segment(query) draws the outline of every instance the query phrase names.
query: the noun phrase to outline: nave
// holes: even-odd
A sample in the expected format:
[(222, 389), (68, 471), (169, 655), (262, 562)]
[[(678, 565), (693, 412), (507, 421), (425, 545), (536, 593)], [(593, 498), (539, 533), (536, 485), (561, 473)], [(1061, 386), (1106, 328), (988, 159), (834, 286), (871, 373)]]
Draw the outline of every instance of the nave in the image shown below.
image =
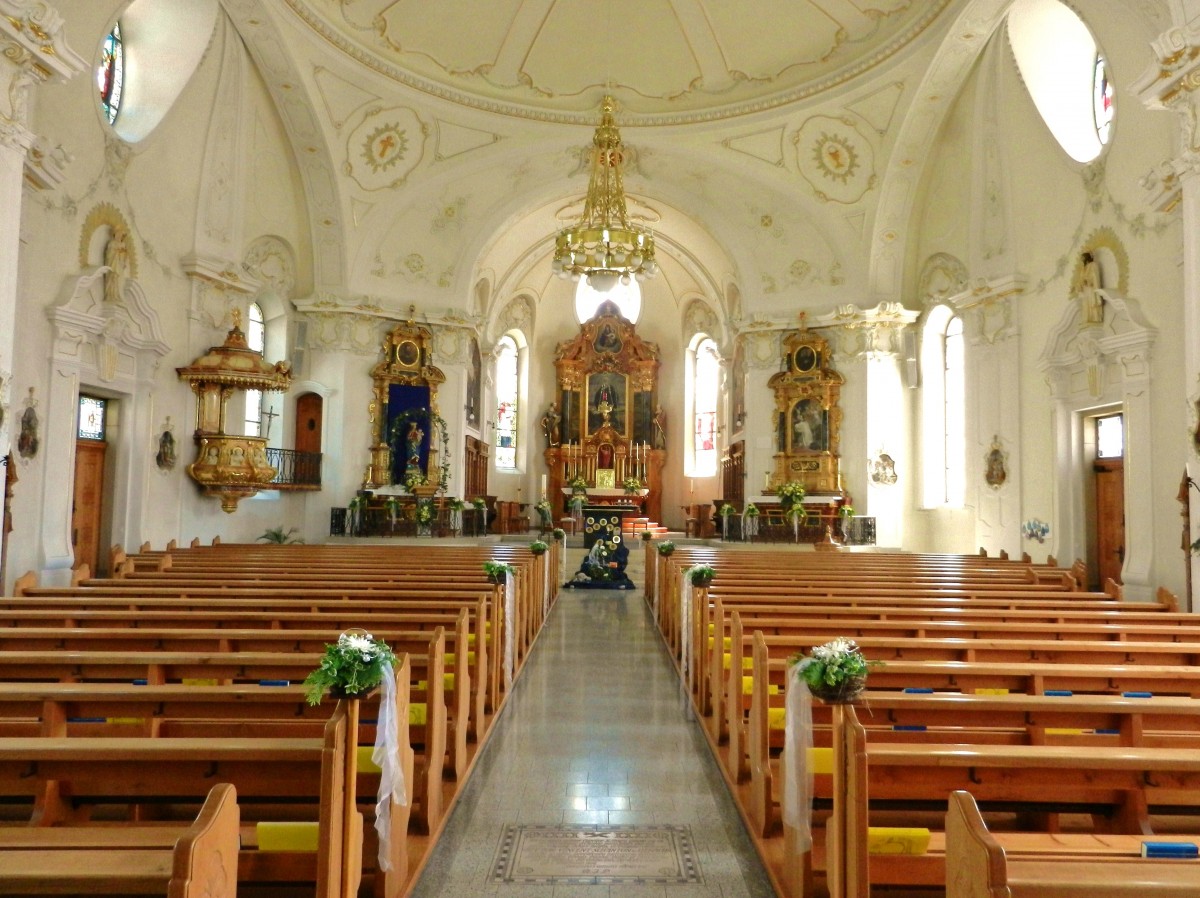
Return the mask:
[[(413, 898), (448, 898), (466, 895), (643, 898), (768, 898), (775, 894), (743, 826), (640, 591), (564, 591), (558, 599), (437, 844), (412, 893)], [(582, 885), (588, 878), (566, 869), (557, 884), (496, 881), (497, 851), (505, 827), (512, 824), (619, 826), (684, 826), (690, 833), (700, 881), (686, 884), (619, 883)], [(630, 565), (635, 583), (642, 578)]]

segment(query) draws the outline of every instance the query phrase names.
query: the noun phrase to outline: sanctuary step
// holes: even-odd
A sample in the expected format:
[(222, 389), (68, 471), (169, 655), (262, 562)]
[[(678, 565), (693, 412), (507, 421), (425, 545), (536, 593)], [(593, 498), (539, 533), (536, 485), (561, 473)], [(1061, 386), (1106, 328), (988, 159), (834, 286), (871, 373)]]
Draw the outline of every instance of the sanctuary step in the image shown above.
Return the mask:
[(663, 538), (668, 532), (668, 528), (650, 520), (649, 518), (641, 517), (639, 518), (625, 518), (622, 523), (622, 533), (626, 535), (639, 536), (644, 530), (649, 530), (654, 533), (655, 538)]

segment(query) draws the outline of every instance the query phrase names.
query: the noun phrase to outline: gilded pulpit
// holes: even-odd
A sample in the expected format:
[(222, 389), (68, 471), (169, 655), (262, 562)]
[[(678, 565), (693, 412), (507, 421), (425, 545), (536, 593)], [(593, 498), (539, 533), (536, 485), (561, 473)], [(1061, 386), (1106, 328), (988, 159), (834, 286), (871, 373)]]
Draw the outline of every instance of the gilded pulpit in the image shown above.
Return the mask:
[(544, 454), (548, 470), (548, 498), (565, 503), (563, 488), (582, 481), (593, 498), (598, 490), (628, 495), (631, 503), (643, 505), (645, 516), (661, 521), (661, 474), (667, 451), (655, 424), (662, 421), (656, 381), (660, 364), (658, 346), (637, 336), (635, 326), (621, 315), (613, 302), (604, 302), (593, 318), (582, 324), (578, 336), (557, 346), (555, 361), (558, 397), (542, 421), (548, 446)]

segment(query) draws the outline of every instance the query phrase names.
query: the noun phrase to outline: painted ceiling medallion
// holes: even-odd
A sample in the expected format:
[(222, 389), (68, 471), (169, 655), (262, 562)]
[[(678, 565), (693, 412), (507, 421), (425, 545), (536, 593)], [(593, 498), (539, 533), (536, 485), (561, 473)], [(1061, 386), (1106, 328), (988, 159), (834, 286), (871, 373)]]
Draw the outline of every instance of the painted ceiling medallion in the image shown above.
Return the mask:
[(870, 143), (855, 127), (852, 119), (815, 116), (804, 123), (794, 137), (797, 164), (801, 174), (809, 183), (820, 201), (850, 204), (858, 202), (876, 183), (874, 152)]
[(422, 158), (427, 129), (413, 110), (406, 108), (383, 109), (374, 107), (367, 111), (366, 116), (350, 134), (347, 140), (347, 170), (362, 189), (373, 191), (401, 185)]
[(612, 93), (630, 124), (661, 124), (720, 119), (788, 104), (823, 91), (876, 68), (913, 43), (953, 4), (950, 0), (809, 0), (801, 5), (783, 0), (762, 0), (749, 15), (741, 4), (704, 0), (683, 4), (660, 0), (638, 3), (589, 4), (562, 0), (445, 0), (435, 5), (403, 0), (284, 0), (295, 15), (332, 45), (375, 71), (418, 90), (454, 102), (502, 114), (579, 124), (590, 119), (599, 93)]

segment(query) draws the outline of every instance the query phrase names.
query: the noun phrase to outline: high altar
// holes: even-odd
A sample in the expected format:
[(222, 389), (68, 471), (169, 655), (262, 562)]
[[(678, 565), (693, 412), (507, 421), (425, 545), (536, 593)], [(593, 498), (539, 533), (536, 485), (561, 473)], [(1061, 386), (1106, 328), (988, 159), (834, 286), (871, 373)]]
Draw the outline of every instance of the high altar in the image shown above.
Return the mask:
[[(646, 517), (661, 521), (662, 470), (666, 457), (664, 428), (657, 387), (659, 352), (656, 344), (640, 339), (633, 324), (621, 316), (614, 302), (604, 302), (592, 319), (582, 324), (578, 337), (557, 346), (555, 363), (559, 398), (542, 419), (547, 443), (544, 456), (548, 470), (548, 498), (558, 503), (558, 514), (567, 512), (564, 491), (577, 477), (586, 483), (589, 501), (618, 500), (641, 506)], [(631, 479), (640, 481), (638, 492), (627, 494), (624, 483)]]

